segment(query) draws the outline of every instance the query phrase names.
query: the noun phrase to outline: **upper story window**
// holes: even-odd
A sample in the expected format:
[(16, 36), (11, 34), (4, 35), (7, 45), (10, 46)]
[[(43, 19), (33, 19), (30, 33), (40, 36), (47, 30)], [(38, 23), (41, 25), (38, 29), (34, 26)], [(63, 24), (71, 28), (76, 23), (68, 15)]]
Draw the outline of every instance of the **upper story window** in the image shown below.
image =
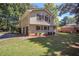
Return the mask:
[(45, 21), (48, 21), (48, 17), (46, 15), (45, 17)]
[(46, 22), (50, 22), (50, 16), (49, 16), (42, 14), (37, 14), (37, 20), (45, 20)]
[(37, 20), (41, 20), (42, 18), (43, 17), (39, 14), (37, 14)]
[(41, 20), (44, 19), (44, 15), (42, 14), (37, 14), (37, 20)]
[(49, 19), (49, 17), (47, 16), (45, 16), (45, 21), (48, 21)]
[(49, 15), (49, 22), (50, 24), (50, 19), (51, 19)]

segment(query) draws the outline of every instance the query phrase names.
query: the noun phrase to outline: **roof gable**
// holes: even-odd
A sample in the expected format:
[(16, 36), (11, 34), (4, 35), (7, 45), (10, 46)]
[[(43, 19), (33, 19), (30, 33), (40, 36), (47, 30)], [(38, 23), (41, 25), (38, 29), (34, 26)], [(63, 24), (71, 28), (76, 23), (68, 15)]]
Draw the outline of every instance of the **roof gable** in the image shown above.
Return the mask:
[(20, 18), (22, 19), (27, 16), (31, 14), (33, 12), (40, 11), (44, 11), (49, 15), (53, 17), (52, 13), (47, 9), (29, 9), (31, 10), (27, 10)]
[(30, 11), (30, 13), (38, 11), (45, 11), (48, 15), (53, 16), (51, 12), (46, 9), (34, 9)]

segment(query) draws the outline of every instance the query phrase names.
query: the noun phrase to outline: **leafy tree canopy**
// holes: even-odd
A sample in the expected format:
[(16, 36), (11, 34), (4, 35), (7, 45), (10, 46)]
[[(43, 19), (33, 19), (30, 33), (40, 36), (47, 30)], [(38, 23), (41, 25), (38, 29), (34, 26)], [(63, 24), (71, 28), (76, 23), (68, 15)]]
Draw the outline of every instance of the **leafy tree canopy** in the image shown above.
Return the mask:
[(65, 4), (61, 4), (59, 7), (60, 14), (58, 15), (61, 15), (65, 13), (70, 12), (70, 14), (75, 14), (76, 22), (78, 25), (79, 23), (79, 4), (77, 3), (67, 3)]
[[(24, 4), (20, 4), (20, 3), (10, 3), (10, 4), (9, 3), (2, 3), (0, 4), (0, 21), (1, 22), (0, 25), (1, 27), (0, 28), (3, 28), (3, 26), (6, 27), (7, 29), (9, 28), (12, 27), (12, 26), (14, 27), (17, 23), (16, 23), (19, 20), (19, 18), (27, 9), (29, 9), (30, 5), (29, 3), (26, 3), (26, 4), (24, 3)], [(13, 26), (14, 25), (14, 26)]]
[(46, 3), (45, 5), (45, 9), (46, 7), (56, 18), (58, 14), (58, 10), (56, 6), (52, 3)]

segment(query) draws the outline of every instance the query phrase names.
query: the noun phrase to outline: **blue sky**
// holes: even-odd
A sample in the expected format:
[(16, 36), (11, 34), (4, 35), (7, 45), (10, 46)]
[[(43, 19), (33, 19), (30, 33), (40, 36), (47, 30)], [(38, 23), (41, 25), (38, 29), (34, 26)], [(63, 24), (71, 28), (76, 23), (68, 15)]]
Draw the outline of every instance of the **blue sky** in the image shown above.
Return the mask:
[[(44, 3), (34, 3), (33, 5), (38, 7), (39, 8), (43, 8), (44, 7)], [(58, 16), (60, 20), (61, 19), (62, 19), (66, 16), (73, 16), (75, 15), (71, 15), (68, 13), (64, 14), (62, 16)], [(61, 5), (56, 3), (55, 3), (55, 5)]]
[(44, 7), (44, 3), (34, 3), (33, 5), (38, 7), (39, 8), (43, 8)]

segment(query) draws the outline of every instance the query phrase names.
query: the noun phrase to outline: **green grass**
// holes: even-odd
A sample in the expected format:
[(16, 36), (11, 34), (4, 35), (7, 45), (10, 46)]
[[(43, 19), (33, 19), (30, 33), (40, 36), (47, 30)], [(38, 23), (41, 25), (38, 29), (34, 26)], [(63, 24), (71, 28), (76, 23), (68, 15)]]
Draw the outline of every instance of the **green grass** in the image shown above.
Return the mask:
[(0, 55), (6, 55), (10, 56), (11, 55), (16, 55), (14, 56), (19, 55), (24, 55), (22, 56), (27, 55), (44, 55), (44, 54), (47, 50), (48, 49), (38, 44), (33, 43), (35, 42), (31, 42), (28, 40), (23, 40), (13, 39), (9, 39), (11, 40), (1, 41), (0, 42)]
[[(74, 48), (69, 47), (69, 43), (70, 44), (74, 43), (79, 42), (79, 35), (73, 34), (69, 34), (65, 33), (63, 34), (61, 33), (55, 36), (44, 38), (34, 38), (30, 39), (26, 40), (28, 39), (24, 40), (19, 39), (15, 38), (17, 39), (13, 38), (9, 40), (0, 40), (0, 55), (3, 56), (42, 56), (46, 55), (48, 56), (51, 55), (49, 56), (54, 55), (52, 56), (56, 55), (54, 56), (61, 55), (77, 55), (77, 53), (79, 51), (72, 49)], [(76, 53), (73, 51), (77, 51)]]
[(0, 34), (4, 34), (9, 32), (0, 32)]

